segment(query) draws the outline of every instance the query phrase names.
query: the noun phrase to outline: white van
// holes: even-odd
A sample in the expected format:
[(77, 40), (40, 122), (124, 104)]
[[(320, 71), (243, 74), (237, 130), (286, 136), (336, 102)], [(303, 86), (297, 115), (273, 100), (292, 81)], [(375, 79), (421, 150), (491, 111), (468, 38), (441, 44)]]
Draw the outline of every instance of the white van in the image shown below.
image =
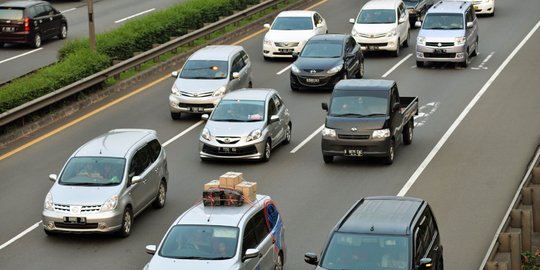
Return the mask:
[(408, 47), (408, 43), (410, 34), (409, 15), (402, 0), (371, 0), (364, 5), (360, 11), (356, 19), (352, 18), (348, 21), (354, 25), (351, 32), (352, 36), (355, 38), (356, 42), (360, 44), (363, 51), (391, 51), (397, 57), (400, 51), (400, 46)]

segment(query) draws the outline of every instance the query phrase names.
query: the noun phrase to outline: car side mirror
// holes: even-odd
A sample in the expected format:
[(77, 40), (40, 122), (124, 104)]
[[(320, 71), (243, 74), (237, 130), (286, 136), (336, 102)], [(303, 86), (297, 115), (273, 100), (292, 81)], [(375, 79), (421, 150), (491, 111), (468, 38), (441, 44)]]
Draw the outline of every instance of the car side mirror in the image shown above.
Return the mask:
[(208, 120), (209, 118), (209, 114), (202, 114), (201, 117), (202, 120)]
[(326, 102), (322, 102), (324, 103), (321, 103), (322, 109), (326, 111), (328, 111), (328, 104)]
[(293, 51), (292, 56), (294, 59), (298, 58), (300, 53), (298, 52), (294, 52)]
[(400, 24), (405, 23), (406, 22), (405, 17), (404, 19), (403, 17), (399, 19), (398, 22)]
[(420, 26), (421, 28), (422, 22), (418, 20), (418, 21), (415, 22), (415, 27), (419, 28)]
[(417, 269), (422, 270), (431, 269), (432, 267), (432, 259), (430, 258), (423, 258), (420, 260), (420, 264), (417, 268)]
[(145, 247), (146, 253), (147, 253), (151, 255), (154, 255), (157, 249), (156, 245), (148, 245)]
[(240, 73), (238, 72), (233, 72), (232, 74), (232, 78), (235, 79), (239, 79), (240, 77)]
[(466, 25), (467, 28), (472, 28), (473, 26), (473, 22), (467, 22)]
[(354, 24), (355, 24), (355, 19), (354, 18), (350, 18), (349, 21), (349, 23)]
[(270, 29), (270, 24), (267, 23), (262, 26), (265, 28)]
[(173, 71), (171, 74), (172, 77), (177, 78), (179, 74), (179, 72), (177, 71)]
[(270, 121), (269, 122), (271, 123), (278, 122), (280, 119), (278, 115), (273, 115), (270, 117)]
[(323, 26), (323, 24), (321, 23), (319, 23), (317, 24), (316, 25), (317, 28), (322, 28)]
[(305, 253), (304, 257), (304, 261), (309, 264), (313, 265), (317, 265), (318, 263), (318, 258), (316, 254), (314, 253)]
[(142, 181), (144, 179), (140, 176), (133, 176), (131, 179), (131, 184), (136, 184)]
[(242, 258), (242, 262), (243, 261), (254, 258), (259, 257), (261, 255), (258, 249), (247, 249), (245, 253)]
[(57, 179), (57, 175), (55, 174), (49, 174), (49, 180), (53, 181), (54, 183)]

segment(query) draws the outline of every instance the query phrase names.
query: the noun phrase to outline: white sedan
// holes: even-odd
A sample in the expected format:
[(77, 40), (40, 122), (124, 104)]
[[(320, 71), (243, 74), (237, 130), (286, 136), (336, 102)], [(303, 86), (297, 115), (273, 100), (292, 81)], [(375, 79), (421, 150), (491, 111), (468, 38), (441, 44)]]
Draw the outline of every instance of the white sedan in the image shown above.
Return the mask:
[(487, 14), (490, 16), (494, 16), (495, 10), (495, 0), (474, 0), (473, 3), (476, 14)]
[(272, 24), (265, 24), (264, 26), (269, 29), (264, 38), (263, 43), (263, 55), (265, 59), (281, 57), (292, 57), (293, 53), (299, 53), (303, 48), (308, 39), (315, 35), (328, 33), (327, 25), (325, 19), (318, 13), (314, 11), (296, 10), (290, 11), (283, 11), (275, 18)]

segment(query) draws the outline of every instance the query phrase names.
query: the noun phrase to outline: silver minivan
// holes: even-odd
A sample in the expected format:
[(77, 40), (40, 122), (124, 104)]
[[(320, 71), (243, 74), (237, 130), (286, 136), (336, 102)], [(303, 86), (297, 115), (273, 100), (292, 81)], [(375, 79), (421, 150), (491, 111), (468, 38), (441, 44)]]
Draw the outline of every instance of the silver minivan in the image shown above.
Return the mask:
[(257, 194), (255, 201), (238, 206), (204, 206), (203, 201), (197, 204), (178, 217), (167, 231), (159, 246), (153, 245), (146, 246), (146, 252), (154, 256), (144, 268), (146, 270), (158, 269), (162, 270), (171, 269), (186, 269), (209, 270), (219, 269), (228, 270), (282, 270), (286, 259), (286, 247), (284, 239), (284, 227), (282, 219), (275, 204), (268, 195)]
[(154, 130), (142, 129), (115, 129), (97, 137), (86, 143), (73, 153), (58, 175), (52, 174), (48, 176), (54, 183), (46, 197), (42, 214), (42, 222), (45, 231), (48, 235), (58, 232), (77, 233), (104, 232), (117, 232), (120, 237), (127, 237), (131, 232), (133, 218), (151, 204), (156, 208), (161, 208), (165, 206), (168, 174), (166, 154), (160, 143)]
[(247, 53), (242, 46), (226, 45), (213, 45), (207, 46), (197, 51), (188, 58), (180, 71), (172, 72), (171, 76), (176, 79), (172, 87), (169, 97), (169, 106), (172, 119), (179, 119), (182, 113), (195, 113), (199, 114), (211, 112), (222, 96), (231, 91), (241, 88), (252, 88), (252, 79), (251, 62)]

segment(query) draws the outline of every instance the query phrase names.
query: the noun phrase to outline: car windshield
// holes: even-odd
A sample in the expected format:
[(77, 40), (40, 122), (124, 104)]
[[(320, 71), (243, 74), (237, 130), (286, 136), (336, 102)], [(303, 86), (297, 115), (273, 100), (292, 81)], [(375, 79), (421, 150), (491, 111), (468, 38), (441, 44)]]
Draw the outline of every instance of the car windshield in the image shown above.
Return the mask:
[(445, 30), (450, 29), (463, 29), (464, 27), (463, 16), (460, 14), (448, 14), (430, 13), (432, 14), (427, 14), (422, 25), (422, 29), (443, 29)]
[(211, 115), (210, 120), (214, 121), (235, 122), (255, 122), (264, 121), (265, 113), (264, 114), (265, 103), (264, 101), (256, 100), (222, 100), (216, 107)]
[(387, 270), (410, 269), (409, 265), (409, 248), (407, 238), (404, 236), (380, 235), (369, 235), (337, 232), (333, 234), (321, 261), (321, 266), (326, 269), (337, 269), (358, 270), (362, 269), (379, 270)]
[(300, 57), (317, 58), (338, 58), (342, 56), (343, 48), (343, 44), (341, 40), (310, 40), (305, 46), (301, 53)]
[(188, 60), (182, 69), (181, 73), (179, 78), (190, 79), (223, 79), (227, 78), (228, 66), (226, 61), (202, 60)]
[(21, 9), (4, 8), (0, 8), (0, 20), (22, 20), (23, 18), (23, 10)]
[(122, 182), (125, 165), (125, 159), (121, 158), (97, 157), (73, 157), (67, 164), (59, 180), (59, 184), (66, 185), (97, 186), (106, 186), (117, 185)]
[(362, 91), (361, 95), (354, 93), (356, 95), (352, 95), (346, 91), (342, 91), (341, 93), (335, 93), (332, 98), (329, 110), (329, 116), (348, 117), (369, 117), (384, 116), (387, 114), (388, 100), (386, 93), (379, 91)]
[(396, 20), (396, 14), (395, 10), (391, 9), (366, 9), (361, 11), (357, 19), (357, 23), (362, 24), (379, 24), (394, 23)]
[(273, 24), (272, 25), (271, 29), (274, 30), (309, 30), (313, 29), (313, 25), (312, 20), (310, 17), (277, 17)]
[(235, 227), (200, 225), (175, 225), (166, 236), (160, 248), (159, 253), (161, 257), (180, 259), (207, 260), (220, 260), (232, 258), (236, 254), (239, 230)]
[(404, 1), (403, 1), (406, 5), (407, 6), (414, 6), (422, 0), (406, 0)]

